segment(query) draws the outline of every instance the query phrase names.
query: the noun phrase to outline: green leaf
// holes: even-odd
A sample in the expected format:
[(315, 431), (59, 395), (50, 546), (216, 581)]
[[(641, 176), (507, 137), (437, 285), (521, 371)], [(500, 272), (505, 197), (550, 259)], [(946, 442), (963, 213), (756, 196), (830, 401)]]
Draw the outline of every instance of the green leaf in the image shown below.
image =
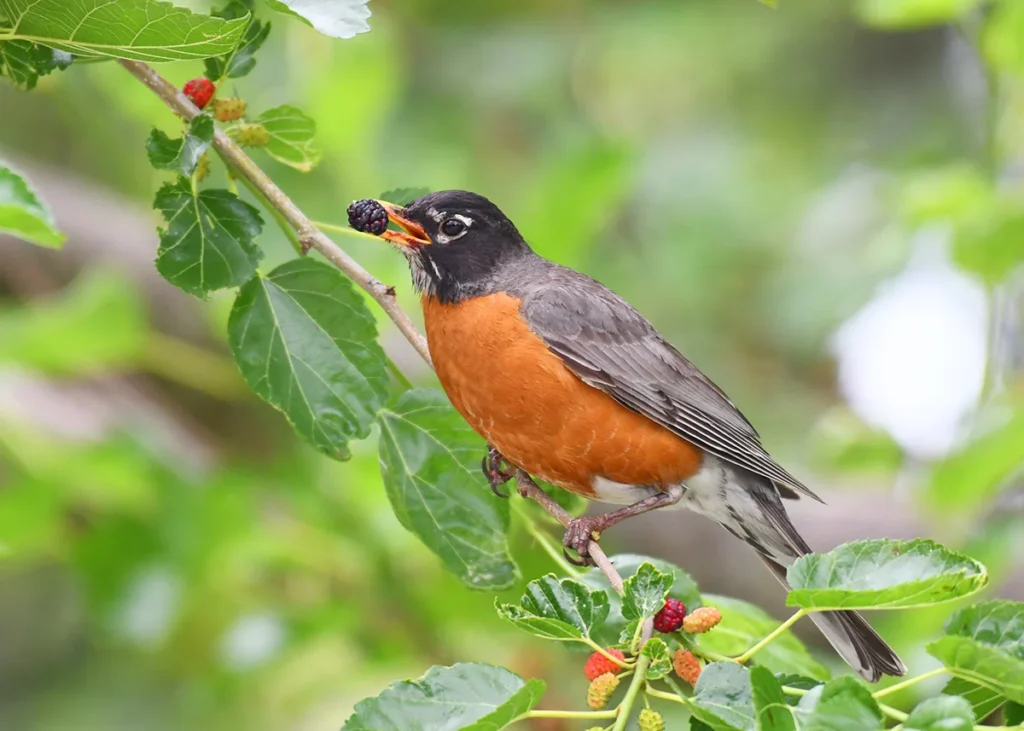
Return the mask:
[(964, 221), (981, 212), (991, 203), (995, 188), (982, 170), (975, 166), (959, 163), (936, 168), (916, 171), (903, 181), (897, 192), (897, 207), (902, 218), (911, 225), (916, 226), (936, 221)]
[(995, 205), (983, 215), (979, 215), (958, 229), (953, 253), (955, 262), (963, 269), (979, 274), (990, 284), (998, 283), (1024, 263), (1024, 213), (1016, 203), (1002, 202)]
[(635, 574), (623, 582), (622, 603), (622, 614), (627, 619), (643, 619), (656, 613), (662, 609), (674, 579), (672, 574), (660, 571), (651, 563), (645, 562), (638, 567)]
[(757, 715), (757, 725), (758, 731), (796, 731), (796, 724), (780, 682), (776, 678), (767, 668), (756, 666), (750, 669), (750, 681), (753, 704)]
[(377, 333), (374, 319), (350, 280), (330, 265), (310, 259), (294, 259), (264, 275), (257, 275), (240, 290), (228, 322), (229, 343), (244, 378), (253, 391), (283, 413), (300, 435), (322, 453), (339, 459), (347, 456), (348, 440), (366, 438), (379, 410), (387, 397), (389, 380), (385, 355), (376, 341)]
[(955, 696), (939, 696), (926, 700), (914, 708), (904, 724), (905, 731), (973, 731), (975, 719), (970, 703), (965, 699)]
[[(819, 680), (797, 674), (776, 673), (776, 677), (781, 685), (785, 687), (799, 689), (809, 691), (823, 684), (823, 682)], [(789, 705), (794, 706), (798, 704), (800, 696), (786, 694), (786, 700)]]
[[(718, 595), (704, 594), (703, 601), (705, 605), (716, 607), (722, 614), (722, 621), (711, 631), (694, 637), (701, 650), (729, 656), (739, 656), (779, 626), (779, 621), (759, 607), (743, 600)], [(757, 662), (773, 672), (806, 676), (819, 680), (826, 680), (829, 676), (828, 670), (814, 658), (802, 642), (788, 630), (758, 653)]]
[(13, 27), (12, 39), (22, 38), (77, 55), (115, 57), (150, 62), (199, 59), (230, 52), (238, 43), (248, 22), (247, 18), (226, 20), (195, 13), (167, 2), (155, 0), (74, 0), (0, 0), (0, 13), (11, 19)]
[(389, 190), (381, 194), (378, 199), (384, 201), (392, 203), (399, 206), (407, 206), (415, 200), (430, 193), (430, 189), (425, 187), (403, 187)]
[(810, 690), (800, 701), (796, 707), (796, 711), (800, 724), (801, 731), (875, 731), (883, 728), (883, 714), (868, 689), (860, 682), (852, 676), (842, 676)]
[(544, 692), (544, 682), (535, 679), (527, 682), (505, 668), (476, 663), (461, 663), (448, 667), (434, 666), (421, 679), (396, 682), (378, 696), (358, 702), (352, 715), (342, 727), (342, 731), (495, 731), (508, 725), (518, 716), (534, 707)]
[(971, 707), (976, 718), (983, 719), (998, 709), (1005, 703), (1005, 699), (998, 693), (989, 688), (954, 676), (945, 686), (942, 693), (949, 696), (958, 696), (966, 700)]
[(787, 576), (792, 589), (787, 598), (787, 605), (819, 610), (834, 609), (869, 609), (917, 607), (940, 603), (969, 595), (983, 588), (988, 583), (988, 575), (981, 563), (927, 540), (898, 541), (886, 540), (866, 540), (844, 544), (824, 554), (809, 554), (798, 559), (788, 570)]
[(36, 193), (22, 177), (0, 160), (0, 230), (27, 241), (52, 248), (60, 248), (66, 237), (56, 228), (56, 224), (50, 212), (39, 199)]
[(649, 663), (646, 675), (647, 679), (652, 680), (661, 678), (669, 674), (672, 670), (672, 664), (671, 655), (668, 647), (662, 639), (655, 637), (648, 640), (644, 645), (641, 651), (641, 655), (649, 658)]
[(167, 228), (159, 230), (160, 243), (156, 264), (158, 271), (174, 285), (194, 295), (203, 296), (213, 290), (241, 285), (250, 280), (263, 253), (253, 242), (262, 230), (262, 220), (257, 210), (226, 190), (212, 190), (194, 191), (187, 179), (181, 178), (173, 183), (167, 183), (157, 192), (154, 207), (162, 212), (168, 224)]
[(863, 22), (876, 27), (888, 29), (902, 29), (919, 28), (952, 22), (964, 16), (980, 4), (982, 0), (860, 0), (857, 6), (858, 14)]
[(528, 583), (520, 605), (496, 604), (499, 616), (536, 636), (559, 641), (573, 641), (590, 636), (591, 630), (608, 615), (608, 596), (603, 590), (591, 591), (587, 586), (572, 579), (558, 580), (553, 574)]
[(63, 69), (70, 65), (72, 58), (68, 53), (25, 40), (0, 41), (0, 75), (8, 77), (18, 88), (27, 91), (35, 87), (39, 78), (57, 69)]
[(313, 142), (316, 131), (316, 123), (298, 108), (290, 105), (283, 105), (264, 111), (255, 122), (262, 125), (269, 134), (269, 139), (263, 149), (275, 159), (303, 172), (308, 172), (319, 162), (322, 153)]
[(1024, 725), (1024, 705), (1013, 702), (1008, 702), (1004, 711), (1004, 720), (1007, 726), (1013, 726)]
[(444, 394), (436, 390), (412, 390), (402, 394), (380, 412), (380, 462), (384, 483), (393, 508), (401, 524), (420, 538), (428, 548), (440, 557), (447, 568), (473, 589), (497, 589), (509, 587), (518, 578), (518, 569), (510, 557), (507, 542), (510, 521), (508, 501), (494, 497), (480, 469), (480, 458), (485, 449), (484, 442), (451, 406)]
[[(223, 78), (237, 78), (245, 76), (252, 71), (256, 64), (255, 55), (268, 37), (271, 27), (270, 23), (263, 23), (255, 18), (251, 18), (237, 47), (226, 55), (208, 58), (205, 61), (206, 77), (217, 82)], [(248, 17), (253, 5), (250, 0), (232, 0), (225, 7), (213, 13), (213, 16), (229, 20)]]
[(213, 118), (207, 114), (200, 114), (193, 119), (183, 138), (171, 139), (161, 130), (153, 129), (147, 141), (146, 146), (150, 164), (157, 169), (172, 170), (187, 178), (192, 175), (200, 158), (206, 151), (212, 142), (214, 131)]
[(1020, 42), (1024, 34), (1024, 6), (1020, 3), (1011, 0), (994, 5), (984, 27), (982, 38), (982, 49), (990, 64), (999, 69), (1024, 74), (1024, 45)]
[(751, 688), (750, 671), (746, 668), (733, 662), (715, 662), (706, 666), (699, 676), (690, 707), (692, 715), (716, 731), (754, 731), (757, 723)]
[(928, 652), (955, 671), (957, 676), (989, 688), (1018, 703), (1024, 703), (1024, 603), (994, 600), (962, 608), (951, 617), (944, 630), (945, 636), (927, 645)]
[(370, 30), (367, 20), (372, 13), (366, 6), (368, 0), (266, 0), (267, 4), (274, 10), (297, 17), (321, 33), (334, 38), (346, 39)]

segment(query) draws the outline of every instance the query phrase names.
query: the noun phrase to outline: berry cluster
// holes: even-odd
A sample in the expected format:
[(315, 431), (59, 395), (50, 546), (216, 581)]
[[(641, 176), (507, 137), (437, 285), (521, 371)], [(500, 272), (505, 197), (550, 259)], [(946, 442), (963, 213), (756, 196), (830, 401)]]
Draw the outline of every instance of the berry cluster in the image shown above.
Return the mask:
[(380, 203), (371, 199), (364, 199), (353, 202), (347, 209), (349, 224), (355, 230), (380, 236), (387, 228), (388, 222), (387, 213)]

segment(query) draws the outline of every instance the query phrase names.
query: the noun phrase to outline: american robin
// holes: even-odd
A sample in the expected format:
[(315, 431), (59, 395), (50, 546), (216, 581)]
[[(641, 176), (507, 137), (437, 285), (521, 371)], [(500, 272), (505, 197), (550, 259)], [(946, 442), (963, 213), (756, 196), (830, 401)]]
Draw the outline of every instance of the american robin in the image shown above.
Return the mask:
[[(421, 295), (428, 345), (440, 382), (457, 411), (496, 449), (485, 462), (499, 476), (501, 459), (557, 486), (597, 501), (627, 506), (606, 514), (576, 519), (568, 528), (564, 543), (584, 556), (591, 537), (630, 516), (676, 504), (706, 515), (752, 547), (784, 586), (787, 566), (810, 550), (789, 519), (782, 499), (819, 498), (769, 456), (752, 426), (721, 389), (678, 352), (635, 308), (596, 280), (536, 255), (510, 220), (487, 198), (461, 190), (431, 193), (403, 207), (380, 201), (360, 201), (349, 208), (351, 223), (395, 243), (408, 259), (415, 288)], [(847, 610), (810, 615), (841, 656), (866, 679), (874, 682), (883, 674), (903, 676), (906, 666), (860, 615)], [(387, 219), (402, 229), (386, 231)]]

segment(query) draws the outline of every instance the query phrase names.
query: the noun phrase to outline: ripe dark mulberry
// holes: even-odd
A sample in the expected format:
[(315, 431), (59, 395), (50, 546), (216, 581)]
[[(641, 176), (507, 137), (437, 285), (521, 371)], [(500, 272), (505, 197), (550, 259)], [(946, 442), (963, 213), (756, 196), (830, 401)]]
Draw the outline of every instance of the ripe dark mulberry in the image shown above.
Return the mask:
[(185, 96), (189, 98), (195, 105), (201, 109), (207, 105), (213, 96), (216, 90), (215, 86), (208, 78), (200, 77), (187, 81), (182, 90)]
[(357, 231), (364, 232), (379, 236), (387, 229), (388, 221), (387, 213), (381, 204), (371, 199), (363, 199), (352, 203), (348, 208), (348, 218), (350, 226)]
[(672, 598), (668, 598), (663, 607), (655, 616), (653, 621), (653, 625), (656, 630), (663, 633), (673, 632), (677, 630), (682, 626), (686, 612), (685, 606), (679, 600)]

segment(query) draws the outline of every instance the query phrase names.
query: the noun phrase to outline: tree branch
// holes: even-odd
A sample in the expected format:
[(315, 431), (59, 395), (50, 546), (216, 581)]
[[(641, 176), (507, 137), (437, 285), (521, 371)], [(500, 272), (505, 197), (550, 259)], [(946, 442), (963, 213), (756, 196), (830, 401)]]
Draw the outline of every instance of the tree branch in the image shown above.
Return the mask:
[[(425, 338), (400, 306), (389, 288), (374, 277), (319, 229), (298, 207), (226, 133), (216, 127), (212, 146), (251, 186), (296, 232), (303, 246), (315, 249), (365, 291), (378, 303), (424, 360), (433, 367)], [(202, 111), (150, 66), (141, 62), (120, 59), (119, 63), (155, 94), (174, 112), (189, 122)], [(516, 475), (520, 494), (535, 501), (565, 527), (573, 518), (537, 485), (525, 471), (518, 470)], [(589, 554), (618, 593), (622, 593), (622, 579), (596, 541), (591, 541)]]

